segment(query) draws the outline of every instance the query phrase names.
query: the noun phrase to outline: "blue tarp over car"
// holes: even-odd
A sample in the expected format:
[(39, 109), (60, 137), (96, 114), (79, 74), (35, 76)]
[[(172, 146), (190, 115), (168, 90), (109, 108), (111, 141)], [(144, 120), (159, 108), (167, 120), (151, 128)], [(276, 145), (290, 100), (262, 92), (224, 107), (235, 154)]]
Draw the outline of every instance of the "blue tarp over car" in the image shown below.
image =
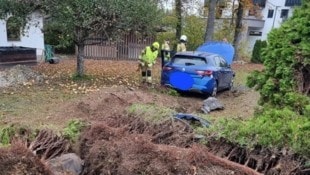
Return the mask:
[(230, 66), (232, 63), (235, 51), (234, 47), (229, 43), (225, 42), (213, 41), (210, 42), (207, 42), (203, 44), (196, 49), (196, 51), (199, 51), (213, 53), (221, 55), (227, 62)]

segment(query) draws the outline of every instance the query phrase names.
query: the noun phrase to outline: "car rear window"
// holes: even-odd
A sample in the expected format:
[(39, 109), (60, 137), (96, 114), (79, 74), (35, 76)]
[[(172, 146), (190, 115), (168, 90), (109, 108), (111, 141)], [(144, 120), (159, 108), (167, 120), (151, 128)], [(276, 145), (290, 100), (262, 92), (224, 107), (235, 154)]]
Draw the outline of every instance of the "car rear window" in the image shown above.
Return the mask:
[(205, 59), (201, 57), (185, 56), (175, 56), (173, 60), (173, 63), (176, 64), (187, 66), (191, 66), (204, 65), (207, 63)]

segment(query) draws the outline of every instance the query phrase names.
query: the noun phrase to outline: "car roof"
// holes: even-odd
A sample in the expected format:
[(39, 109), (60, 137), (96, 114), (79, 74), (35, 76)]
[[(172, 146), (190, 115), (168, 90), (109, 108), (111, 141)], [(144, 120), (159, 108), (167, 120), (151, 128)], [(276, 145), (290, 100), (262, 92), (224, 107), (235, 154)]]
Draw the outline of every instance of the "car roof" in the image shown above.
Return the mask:
[(214, 56), (218, 54), (216, 54), (207, 52), (195, 51), (187, 51), (185, 52), (178, 52), (174, 55), (177, 56), (191, 56), (206, 57), (213, 56), (214, 54)]

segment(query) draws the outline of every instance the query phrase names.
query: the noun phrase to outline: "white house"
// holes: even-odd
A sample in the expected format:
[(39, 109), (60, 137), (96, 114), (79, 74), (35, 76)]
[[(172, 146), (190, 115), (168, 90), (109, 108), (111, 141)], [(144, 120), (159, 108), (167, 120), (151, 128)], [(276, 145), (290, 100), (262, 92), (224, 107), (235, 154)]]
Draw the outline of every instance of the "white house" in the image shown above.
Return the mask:
[[(301, 6), (301, 0), (252, 0), (254, 6), (250, 9), (246, 11), (242, 21), (243, 28), (242, 29), (241, 41), (243, 41), (247, 47), (246, 49), (251, 52), (254, 46), (256, 40), (266, 40), (269, 32), (274, 28), (280, 27), (283, 22), (292, 15), (295, 6)], [(221, 21), (225, 19), (231, 19), (232, 15), (232, 9), (237, 9), (238, 5), (238, 1), (236, 0), (227, 1), (223, 0), (221, 6), (217, 8), (217, 12), (221, 11), (220, 12), (220, 16), (218, 20), (217, 25), (221, 25)]]
[(243, 19), (243, 28), (244, 26), (243, 35), (243, 41), (247, 41), (248, 49), (249, 51), (252, 50), (256, 40), (260, 39), (261, 40), (266, 40), (269, 32), (274, 28), (280, 27), (283, 22), (292, 15), (295, 6), (301, 6), (301, 0), (253, 0), (255, 7), (247, 12), (246, 16)]
[(34, 48), (36, 49), (37, 61), (39, 61), (42, 59), (44, 51), (44, 44), (43, 23), (43, 16), (38, 12), (36, 12), (31, 14), (28, 22), (26, 26), (26, 31), (22, 32), (20, 27), (16, 27), (16, 25), (14, 25), (14, 18), (13, 16), (9, 16), (6, 20), (0, 20), (0, 47), (9, 46), (17, 46)]

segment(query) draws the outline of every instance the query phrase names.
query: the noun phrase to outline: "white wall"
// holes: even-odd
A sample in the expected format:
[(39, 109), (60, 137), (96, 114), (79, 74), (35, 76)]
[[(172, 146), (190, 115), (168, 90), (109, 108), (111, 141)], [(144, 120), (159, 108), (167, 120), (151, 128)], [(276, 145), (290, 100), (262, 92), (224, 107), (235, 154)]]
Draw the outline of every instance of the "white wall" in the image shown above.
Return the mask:
[(22, 37), (21, 35), (21, 40), (19, 41), (7, 41), (6, 22), (5, 20), (0, 20), (0, 46), (18, 46), (36, 48), (37, 56), (37, 60), (43, 59), (42, 56), (43, 56), (44, 46), (44, 35), (41, 29), (43, 29), (43, 18), (40, 14), (36, 12), (31, 15), (31, 19), (27, 24), (28, 27), (29, 25), (29, 30), (26, 30), (26, 31)]
[[(285, 0), (268, 0), (266, 1), (266, 5), (265, 7), (262, 11), (263, 16), (263, 20), (265, 20), (265, 24), (263, 29), (262, 31), (262, 35), (261, 40), (266, 40), (267, 38), (268, 33), (274, 28), (276, 28), (280, 27), (283, 20), (284, 19), (280, 18), (282, 9), (289, 9), (289, 17), (292, 16), (293, 10), (293, 8), (285, 6)], [(273, 9), (274, 11), (273, 17), (271, 18), (267, 18), (269, 9)]]

